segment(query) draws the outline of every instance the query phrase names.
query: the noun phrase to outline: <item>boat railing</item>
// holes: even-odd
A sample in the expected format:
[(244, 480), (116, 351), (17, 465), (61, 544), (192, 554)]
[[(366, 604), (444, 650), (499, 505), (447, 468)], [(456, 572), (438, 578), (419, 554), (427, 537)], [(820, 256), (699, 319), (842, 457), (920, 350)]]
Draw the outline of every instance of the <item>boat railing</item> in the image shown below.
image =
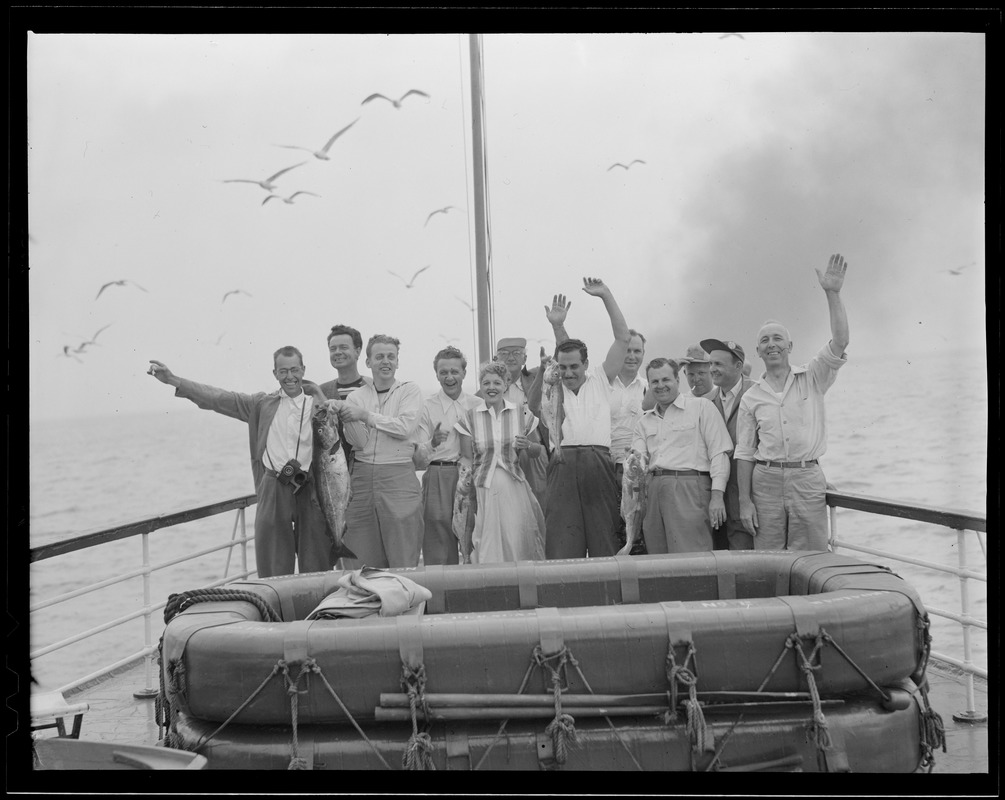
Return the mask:
[[(987, 533), (987, 517), (971, 511), (955, 511), (831, 491), (827, 493), (830, 528), (830, 545), (832, 550), (842, 549), (864, 553), (958, 577), (960, 587), (960, 608), (958, 612), (926, 605), (929, 615), (951, 620), (962, 627), (963, 660), (932, 650), (929, 658), (952, 665), (964, 673), (966, 686), (967, 708), (953, 717), (960, 721), (983, 721), (987, 716), (976, 709), (974, 679), (980, 677), (987, 680), (989, 671), (974, 663), (971, 636), (973, 627), (988, 631), (988, 620), (974, 616), (970, 593), (970, 581), (987, 582), (987, 554), (986, 543), (982, 535)], [(839, 537), (838, 508), (917, 521), (950, 529), (955, 532), (957, 560), (956, 565), (934, 562), (862, 544)], [(971, 569), (968, 553), (968, 541), (975, 537), (983, 555), (984, 572)]]
[[(140, 649), (61, 687), (59, 691), (68, 692), (141, 659), (145, 660), (146, 688), (140, 696), (154, 696), (159, 682), (155, 665), (159, 627), (155, 636), (154, 615), (163, 610), (168, 600), (154, 602), (151, 592), (151, 575), (160, 570), (223, 550), (228, 550), (226, 564), (220, 577), (199, 588), (212, 588), (249, 577), (256, 572), (248, 567), (245, 510), (257, 502), (254, 494), (149, 518), (39, 546), (29, 551), (32, 563), (137, 536), (141, 537), (142, 554), (139, 567), (104, 580), (35, 603), (28, 610), (33, 613), (137, 577), (143, 578), (143, 607), (30, 652), (32, 659), (60, 650), (141, 617), (144, 621), (144, 642)], [(951, 620), (963, 628), (963, 659), (932, 651), (931, 658), (955, 666), (966, 675), (968, 709), (958, 716), (964, 720), (980, 717), (975, 708), (974, 677), (988, 678), (987, 669), (974, 664), (970, 635), (972, 627), (987, 630), (987, 620), (973, 616), (969, 588), (970, 581), (986, 581), (986, 546), (981, 534), (986, 532), (986, 517), (970, 512), (953, 511), (830, 491), (827, 496), (830, 513), (830, 548), (861, 552), (957, 576), (960, 582), (960, 611), (925, 606), (929, 614)], [(927, 561), (900, 553), (863, 545), (839, 536), (838, 509), (910, 519), (951, 529), (956, 532), (958, 561), (955, 566)], [(225, 513), (236, 511), (230, 540), (160, 563), (151, 563), (149, 536), (157, 531)], [(967, 565), (968, 534), (974, 534), (984, 555), (985, 571), (980, 573)], [(239, 551), (240, 565), (234, 574), (229, 573), (235, 547)]]
[[(141, 544), (141, 559), (139, 567), (98, 582), (39, 601), (29, 607), (29, 613), (33, 614), (61, 603), (95, 593), (110, 586), (141, 577), (143, 581), (143, 606), (138, 609), (32, 651), (29, 659), (34, 659), (65, 648), (142, 617), (144, 622), (144, 642), (140, 649), (59, 688), (60, 692), (66, 693), (142, 659), (145, 663), (146, 674), (145, 689), (135, 694), (139, 697), (154, 697), (159, 684), (155, 660), (159, 630), (155, 638), (154, 615), (166, 607), (167, 599), (155, 603), (152, 596), (151, 577), (154, 573), (185, 562), (201, 559), (210, 554), (226, 550), (227, 556), (222, 576), (198, 588), (213, 588), (254, 575), (256, 570), (248, 568), (247, 547), (249, 541), (245, 521), (245, 509), (257, 502), (254, 494), (149, 518), (114, 527), (83, 534), (30, 549), (29, 561), (33, 563), (138, 536)], [(230, 539), (226, 542), (208, 547), (159, 563), (151, 563), (149, 536), (157, 531), (226, 513), (236, 511)], [(235, 573), (230, 573), (232, 557), (236, 548), (239, 554), (240, 564)]]

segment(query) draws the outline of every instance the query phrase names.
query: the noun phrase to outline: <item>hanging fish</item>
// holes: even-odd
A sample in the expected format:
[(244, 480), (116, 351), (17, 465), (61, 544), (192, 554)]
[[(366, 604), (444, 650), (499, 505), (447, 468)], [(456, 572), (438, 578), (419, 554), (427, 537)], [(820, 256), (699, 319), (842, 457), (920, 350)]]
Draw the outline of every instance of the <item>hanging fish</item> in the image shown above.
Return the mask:
[(471, 466), (461, 463), (459, 467), (458, 480), (455, 492), (452, 520), (452, 530), (459, 543), (463, 564), (471, 564), (471, 554), (473, 549), (472, 536), (474, 528), (476, 508), (476, 499), (475, 488), (473, 484), (473, 470)]
[(564, 389), (560, 375), (558, 363), (553, 359), (549, 359), (547, 366), (541, 368), (546, 370), (543, 380), (545, 386), (541, 406), (542, 414), (545, 424), (551, 432), (551, 439), (553, 446), (553, 459), (558, 462), (563, 462), (563, 458), (561, 449), (562, 433), (562, 427), (564, 420)]
[(344, 543), (346, 528), (346, 511), (352, 496), (350, 474), (338, 431), (336, 401), (327, 401), (317, 405), (312, 415), (313, 445), (312, 466), (317, 500), (321, 507), (326, 521), (327, 534), (331, 540), (331, 556), (333, 565), (340, 557), (358, 558)]
[(621, 508), (621, 514), (626, 526), (626, 544), (618, 551), (617, 555), (629, 555), (641, 532), (642, 522), (646, 512), (648, 483), (647, 478), (647, 456), (632, 449), (626, 458), (623, 469)]

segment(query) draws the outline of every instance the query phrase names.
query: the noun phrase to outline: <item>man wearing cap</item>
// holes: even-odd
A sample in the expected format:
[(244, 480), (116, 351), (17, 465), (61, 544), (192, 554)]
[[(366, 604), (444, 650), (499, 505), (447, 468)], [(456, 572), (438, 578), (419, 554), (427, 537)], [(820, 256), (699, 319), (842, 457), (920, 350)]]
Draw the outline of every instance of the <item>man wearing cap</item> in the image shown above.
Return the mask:
[[(742, 376), (745, 357), (744, 349), (732, 340), (705, 339), (701, 341), (701, 347), (709, 354), (711, 378), (716, 388), (712, 401), (724, 419), (731, 440), (735, 447), (737, 434), (736, 429), (740, 398), (754, 382)], [(740, 520), (739, 499), (735, 459), (731, 458), (729, 478), (725, 490), (726, 523), (714, 532), (714, 550), (745, 550), (754, 549), (753, 538), (746, 530)]]
[[(506, 337), (500, 339), (497, 344), (495, 359), (505, 364), (510, 373), (510, 384), (504, 397), (518, 408), (528, 405), (528, 395), (539, 368), (527, 369), (526, 337)], [(547, 480), (546, 475), (548, 460), (548, 454), (546, 446), (535, 456), (530, 455), (532, 448), (518, 450), (518, 463), (543, 511), (545, 507)]]
[(655, 358), (647, 364), (646, 375), (656, 401), (655, 407), (645, 412), (635, 427), (632, 449), (646, 457), (649, 472), (648, 505), (642, 525), (648, 554), (712, 551), (713, 547), (713, 531), (725, 523), (724, 492), (730, 472), (729, 456), (733, 446), (723, 419), (709, 400), (679, 392), (679, 365), (671, 359)]
[(718, 390), (713, 383), (710, 372), (710, 363), (708, 355), (699, 344), (693, 344), (688, 347), (686, 355), (678, 360), (678, 363), (685, 366), (685, 373), (692, 395), (696, 397), (703, 397), (712, 401)]
[(763, 376), (740, 397), (737, 427), (736, 457), (741, 522), (754, 539), (755, 549), (826, 550), (828, 546), (826, 480), (818, 460), (826, 451), (824, 394), (835, 381), (838, 369), (847, 361), (845, 350), (850, 339), (846, 312), (840, 294), (848, 265), (840, 254), (831, 255), (826, 271), (815, 270), (828, 301), (831, 339), (806, 366), (791, 367), (789, 361), (793, 345), (786, 327), (775, 321), (766, 321), (757, 334), (757, 352), (766, 365)]
[(589, 370), (587, 345), (579, 339), (567, 339), (557, 344), (555, 353), (562, 389), (562, 423), (551, 418), (551, 404), (541, 405), (542, 372), (538, 374), (531, 391), (531, 411), (537, 413), (538, 407), (550, 433), (552, 450), (561, 445), (561, 457), (554, 451), (548, 465), (545, 551), (548, 559), (612, 556), (617, 552), (616, 532), (620, 519), (614, 463), (611, 457), (611, 383), (623, 368), (631, 337), (630, 329), (609, 288), (600, 279), (584, 278), (583, 292), (602, 299), (611, 322), (614, 338), (600, 371)]
[(422, 487), (424, 532), (422, 548), (422, 560), (425, 565), (459, 563), (458, 543), (452, 528), (454, 498), (459, 475), (460, 435), (454, 428), (470, 408), (481, 405), (481, 399), (465, 392), (462, 385), (466, 374), (467, 361), (462, 352), (455, 347), (447, 347), (436, 353), (433, 363), (435, 375), (442, 389), (425, 400), (415, 440), (416, 444), (412, 459), (416, 469), (424, 471), (421, 483)]

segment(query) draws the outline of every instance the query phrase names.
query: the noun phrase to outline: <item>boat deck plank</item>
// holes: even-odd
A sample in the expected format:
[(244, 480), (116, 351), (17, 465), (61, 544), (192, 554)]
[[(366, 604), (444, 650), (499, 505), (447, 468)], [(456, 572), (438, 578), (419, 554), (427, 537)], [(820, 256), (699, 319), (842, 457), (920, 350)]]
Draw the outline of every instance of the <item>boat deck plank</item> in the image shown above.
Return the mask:
[[(146, 670), (140, 664), (67, 696), (71, 702), (87, 702), (91, 708), (85, 715), (80, 735), (82, 739), (115, 743), (154, 744), (158, 739), (154, 699), (135, 699), (134, 692), (145, 690)], [(947, 752), (936, 751), (934, 773), (967, 774), (988, 773), (988, 723), (961, 723), (953, 720), (953, 716), (966, 710), (966, 688), (956, 671), (934, 663), (929, 669), (930, 701), (933, 707), (942, 717), (946, 729)], [(988, 714), (988, 692), (986, 683), (978, 678), (975, 682), (976, 711)], [(55, 730), (37, 731), (38, 738), (55, 735)]]

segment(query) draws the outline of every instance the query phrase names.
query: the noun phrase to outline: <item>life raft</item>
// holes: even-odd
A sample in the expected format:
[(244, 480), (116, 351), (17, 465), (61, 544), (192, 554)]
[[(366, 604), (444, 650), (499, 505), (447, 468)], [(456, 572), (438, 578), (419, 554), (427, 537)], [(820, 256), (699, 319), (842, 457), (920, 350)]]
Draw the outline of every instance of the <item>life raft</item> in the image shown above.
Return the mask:
[[(921, 686), (928, 654), (928, 618), (917, 591), (883, 566), (825, 552), (715, 551), (707, 553), (428, 567), (397, 570), (433, 593), (423, 616), (305, 621), (305, 617), (338, 585), (339, 571), (244, 581), (226, 587), (242, 598), (207, 602), (195, 592), (183, 595), (164, 631), (161, 654), (164, 701), (174, 714), (193, 721), (247, 725), (317, 725), (373, 722), (381, 716), (381, 695), (402, 691), (403, 675), (421, 673), (423, 693), (495, 694), (518, 693), (534, 657), (566, 653), (578, 666), (563, 673), (564, 694), (635, 695), (704, 693), (809, 692), (822, 699), (865, 693), (877, 698), (906, 678)], [(550, 692), (551, 686), (539, 682), (532, 690)]]

